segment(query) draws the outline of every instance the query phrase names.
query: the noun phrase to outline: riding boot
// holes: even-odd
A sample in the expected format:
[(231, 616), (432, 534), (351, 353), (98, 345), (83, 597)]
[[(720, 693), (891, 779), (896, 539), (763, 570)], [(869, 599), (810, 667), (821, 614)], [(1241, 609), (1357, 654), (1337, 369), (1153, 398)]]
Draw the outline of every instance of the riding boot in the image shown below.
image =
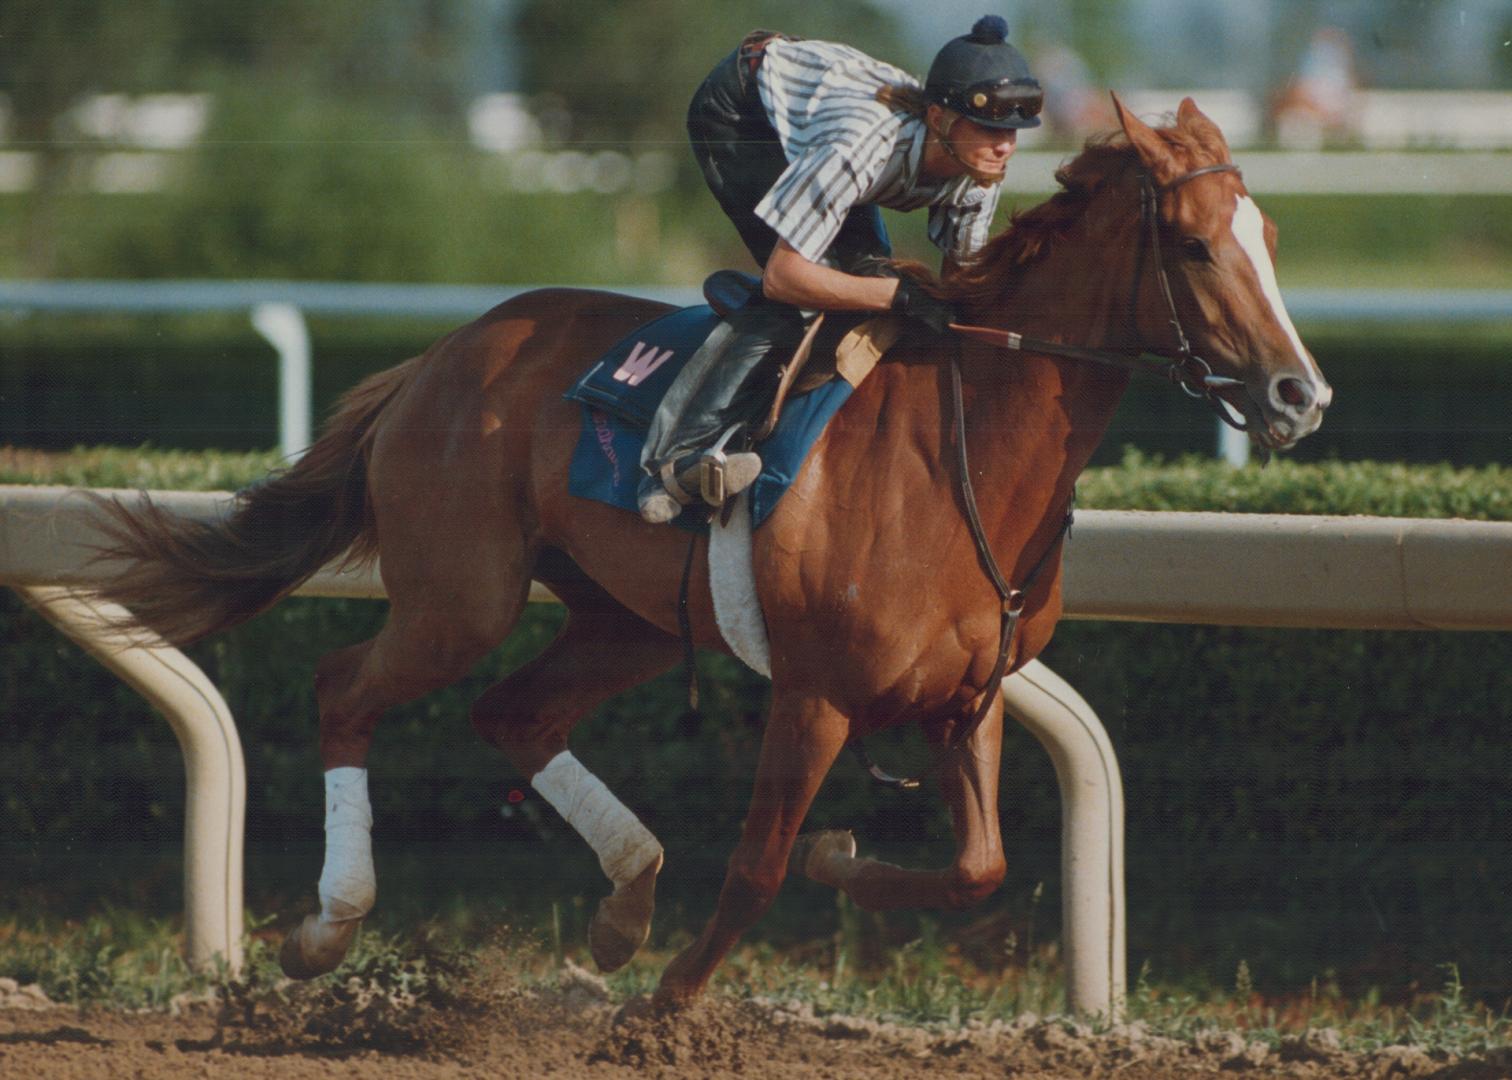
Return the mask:
[(775, 387), (775, 366), (762, 363), (782, 346), (792, 347), (801, 337), (806, 316), (794, 307), (758, 300), (732, 313), (691, 357), (668, 390), (653, 417), (641, 459), (645, 473), (636, 496), (642, 517), (655, 524), (669, 521), (695, 500), (715, 507), (753, 482), (760, 471), (760, 457), (747, 449), (728, 454), (725, 450), (740, 427), (754, 418)]

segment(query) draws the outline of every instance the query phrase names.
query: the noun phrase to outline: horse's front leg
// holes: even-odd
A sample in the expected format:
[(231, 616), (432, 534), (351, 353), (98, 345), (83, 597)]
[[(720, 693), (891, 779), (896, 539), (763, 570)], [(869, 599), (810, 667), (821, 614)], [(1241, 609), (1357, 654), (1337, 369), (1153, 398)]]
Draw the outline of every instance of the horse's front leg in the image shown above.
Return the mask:
[(858, 906), (868, 910), (926, 907), (961, 908), (981, 902), (1000, 885), (1006, 872), (998, 814), (998, 785), (1002, 738), (1002, 698), (998, 694), (990, 711), (964, 745), (949, 752), (941, 768), (940, 787), (950, 809), (957, 852), (949, 868), (933, 870), (911, 870), (869, 858), (857, 858), (854, 840), (849, 832), (829, 831), (803, 835), (793, 849), (792, 869), (845, 892)]
[(775, 693), (768, 725), (763, 741), (752, 800), (739, 842), (731, 858), (715, 912), (697, 940), (675, 957), (663, 974), (652, 1003), (661, 1009), (685, 1004), (703, 990), (714, 971), (742, 933), (766, 911), (775, 898), (786, 873), (791, 849), (816, 792), (847, 738), (850, 721), (824, 701), (812, 698), (792, 700)]

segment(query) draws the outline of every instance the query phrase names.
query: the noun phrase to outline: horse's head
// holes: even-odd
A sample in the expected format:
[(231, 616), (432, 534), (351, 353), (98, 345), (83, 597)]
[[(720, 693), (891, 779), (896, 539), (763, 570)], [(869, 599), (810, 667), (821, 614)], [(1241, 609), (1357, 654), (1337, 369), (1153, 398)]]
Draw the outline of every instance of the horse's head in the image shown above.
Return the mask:
[[(1166, 354), (1181, 353), (1184, 335), (1191, 351), (1218, 374), (1216, 394), (1244, 415), (1252, 439), (1269, 450), (1288, 447), (1317, 428), (1333, 394), (1285, 309), (1275, 271), (1276, 227), (1250, 198), (1219, 128), (1187, 97), (1178, 108), (1176, 127), (1157, 130), (1140, 121), (1113, 95), (1121, 125), (1149, 178), (1158, 228), (1143, 262), (1156, 258), (1169, 280), (1169, 300), (1159, 284), (1159, 274), (1142, 267), (1136, 316), (1144, 346)], [(1144, 220), (1140, 243), (1151, 243), (1149, 220)]]

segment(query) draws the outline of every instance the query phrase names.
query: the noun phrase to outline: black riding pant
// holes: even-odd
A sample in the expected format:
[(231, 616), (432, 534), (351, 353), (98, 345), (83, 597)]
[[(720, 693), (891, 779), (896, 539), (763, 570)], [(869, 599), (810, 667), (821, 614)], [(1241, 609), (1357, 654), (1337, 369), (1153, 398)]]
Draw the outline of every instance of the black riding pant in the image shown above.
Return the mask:
[[(738, 49), (717, 64), (695, 93), (688, 111), (687, 126), (693, 151), (710, 189), (757, 262), (763, 268), (779, 237), (753, 210), (790, 164), (760, 98), (754, 66), (759, 64), (759, 52)], [(824, 260), (842, 269), (864, 256), (891, 257), (891, 246), (878, 208), (874, 206), (853, 206)]]

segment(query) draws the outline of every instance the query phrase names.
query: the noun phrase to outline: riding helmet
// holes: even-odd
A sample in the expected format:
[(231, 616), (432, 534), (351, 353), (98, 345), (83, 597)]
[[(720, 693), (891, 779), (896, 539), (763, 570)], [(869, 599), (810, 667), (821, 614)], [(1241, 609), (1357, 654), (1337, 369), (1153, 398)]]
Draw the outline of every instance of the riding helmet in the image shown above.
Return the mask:
[(929, 69), (924, 90), (929, 101), (944, 106), (984, 126), (996, 128), (1031, 128), (1040, 126), (1039, 112), (1043, 102), (1043, 89), (1031, 75), (1024, 55), (1006, 41), (1009, 27), (1002, 17), (988, 14), (977, 21), (969, 34), (954, 38), (941, 48)]

